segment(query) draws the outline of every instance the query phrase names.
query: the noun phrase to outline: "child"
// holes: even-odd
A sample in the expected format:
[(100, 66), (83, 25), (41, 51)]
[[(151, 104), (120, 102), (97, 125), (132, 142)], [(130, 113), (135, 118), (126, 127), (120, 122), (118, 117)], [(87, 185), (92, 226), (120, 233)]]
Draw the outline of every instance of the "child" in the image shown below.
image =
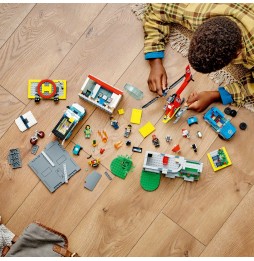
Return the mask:
[(188, 59), (191, 66), (197, 71), (203, 73), (208, 73), (216, 71), (231, 63), (236, 64), (241, 64), (250, 70), (247, 75), (238, 82), (226, 85), (225, 87), (219, 87), (218, 91), (206, 91), (198, 93), (193, 93), (188, 97), (187, 102), (188, 108), (200, 112), (207, 108), (210, 104), (216, 101), (220, 101), (224, 104), (234, 103), (239, 106), (250, 104), (254, 104), (254, 13), (254, 4), (214, 4), (210, 3), (200, 4), (195, 3), (189, 4), (184, 4), (180, 3), (176, 4), (167, 3), (165, 4), (149, 4), (143, 20), (144, 34), (145, 40), (144, 45), (145, 59), (149, 60), (150, 68), (150, 74), (148, 80), (148, 84), (150, 91), (157, 92), (160, 96), (167, 85), (167, 75), (162, 60), (164, 57), (165, 46), (169, 38), (171, 22), (180, 24), (190, 30), (194, 32), (190, 44)]

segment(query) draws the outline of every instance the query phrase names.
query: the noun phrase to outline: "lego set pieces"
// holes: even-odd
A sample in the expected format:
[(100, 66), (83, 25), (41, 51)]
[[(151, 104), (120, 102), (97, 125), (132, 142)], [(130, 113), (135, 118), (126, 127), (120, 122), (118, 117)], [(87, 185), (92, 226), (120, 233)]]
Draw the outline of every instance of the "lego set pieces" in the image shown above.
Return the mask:
[(144, 138), (151, 134), (154, 130), (155, 132), (155, 127), (153, 125), (149, 120), (144, 126), (139, 129), (140, 134), (141, 134)]
[(227, 167), (231, 165), (232, 165), (232, 163), (227, 152), (225, 147), (222, 147), (217, 150), (212, 151), (207, 154), (209, 161), (210, 162), (212, 167), (214, 171), (218, 171), (219, 170)]
[(130, 95), (137, 100), (141, 100), (144, 96), (144, 93), (142, 91), (135, 87), (130, 84), (126, 83), (124, 87), (124, 88), (127, 92)]
[(75, 162), (65, 149), (60, 145), (58, 141), (54, 141), (47, 144), (44, 150), (31, 161), (27, 164), (39, 178), (48, 189), (51, 192), (53, 192), (63, 184), (66, 182), (64, 164), (66, 164), (67, 177), (69, 179), (81, 169)]
[(88, 175), (85, 180), (84, 188), (89, 189), (87, 190), (93, 191), (95, 187), (101, 178), (102, 175), (95, 171), (91, 172), (93, 173), (88, 174)]
[(112, 180), (112, 178), (106, 170), (104, 173), (106, 177), (110, 180)]
[(140, 183), (141, 187), (145, 190), (148, 191), (152, 191), (156, 190), (159, 186), (160, 185), (160, 181), (161, 175), (156, 173), (151, 172), (143, 170), (141, 174)]
[(30, 128), (37, 123), (37, 122), (34, 116), (31, 111), (28, 111), (28, 112), (18, 117), (15, 121), (16, 124), (21, 132), (23, 132), (28, 129)]
[(112, 114), (118, 105), (121, 100), (123, 95), (122, 91), (110, 85), (91, 75), (88, 75), (88, 76), (83, 85), (81, 88), (81, 93), (78, 94), (80, 98), (107, 112), (107, 113)]
[(32, 154), (36, 155), (37, 151), (38, 151), (39, 147), (38, 145), (33, 145), (31, 150), (31, 154)]
[(142, 114), (142, 110), (140, 109), (132, 109), (132, 112), (130, 122), (134, 124), (140, 124), (141, 122)]
[(16, 149), (10, 149), (9, 151), (8, 158), (8, 162), (12, 167), (14, 169), (23, 167), (22, 166), (22, 162), (21, 158), (20, 151), (17, 147)]
[(122, 156), (120, 155), (111, 162), (110, 167), (111, 172), (116, 176), (117, 176), (122, 179), (125, 179), (128, 173), (132, 170), (133, 166), (132, 159), (128, 156)]

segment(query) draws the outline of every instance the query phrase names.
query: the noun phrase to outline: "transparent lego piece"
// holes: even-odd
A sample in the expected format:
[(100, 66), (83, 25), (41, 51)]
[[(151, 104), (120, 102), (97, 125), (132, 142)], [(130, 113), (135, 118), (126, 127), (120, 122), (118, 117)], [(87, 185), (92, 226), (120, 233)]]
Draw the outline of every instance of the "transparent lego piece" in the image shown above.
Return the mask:
[(143, 92), (137, 88), (127, 83), (126, 85), (125, 83), (124, 89), (133, 97), (137, 100), (141, 100), (144, 96)]

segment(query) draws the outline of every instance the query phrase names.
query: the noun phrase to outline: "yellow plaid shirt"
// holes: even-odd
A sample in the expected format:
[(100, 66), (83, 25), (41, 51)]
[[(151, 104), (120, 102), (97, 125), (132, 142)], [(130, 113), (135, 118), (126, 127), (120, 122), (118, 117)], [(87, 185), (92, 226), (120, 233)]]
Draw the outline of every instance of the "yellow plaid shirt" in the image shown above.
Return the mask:
[(231, 94), (234, 101), (237, 105), (241, 105), (254, 101), (254, 4), (236, 4), (232, 3), (224, 4), (217, 4), (209, 3), (201, 4), (197, 3), (185, 4), (181, 3), (175, 4), (167, 3), (165, 4), (149, 4), (143, 19), (143, 24), (145, 37), (144, 48), (145, 53), (161, 51), (164, 51), (165, 46), (169, 39), (170, 29), (170, 23), (175, 23), (180, 24), (189, 30), (194, 31), (207, 19), (216, 16), (226, 16), (235, 22), (242, 31), (243, 47), (241, 55), (236, 59), (231, 62), (234, 64), (241, 64), (250, 70), (247, 75), (240, 80), (240, 83), (235, 83), (225, 86), (225, 89)]

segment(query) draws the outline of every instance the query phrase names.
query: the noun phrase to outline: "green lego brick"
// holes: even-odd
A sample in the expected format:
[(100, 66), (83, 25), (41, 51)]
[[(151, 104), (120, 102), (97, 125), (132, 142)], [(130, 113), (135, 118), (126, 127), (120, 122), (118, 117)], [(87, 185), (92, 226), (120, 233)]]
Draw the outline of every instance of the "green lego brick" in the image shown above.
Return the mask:
[(141, 176), (140, 183), (142, 188), (147, 191), (153, 191), (157, 189), (159, 187), (160, 183), (160, 176), (162, 176), (158, 173), (155, 173), (143, 170), (141, 174)]
[(113, 160), (110, 165), (110, 169), (112, 173), (120, 178), (125, 179), (130, 170), (132, 170), (133, 166), (132, 165), (132, 159), (128, 156), (119, 156)]

